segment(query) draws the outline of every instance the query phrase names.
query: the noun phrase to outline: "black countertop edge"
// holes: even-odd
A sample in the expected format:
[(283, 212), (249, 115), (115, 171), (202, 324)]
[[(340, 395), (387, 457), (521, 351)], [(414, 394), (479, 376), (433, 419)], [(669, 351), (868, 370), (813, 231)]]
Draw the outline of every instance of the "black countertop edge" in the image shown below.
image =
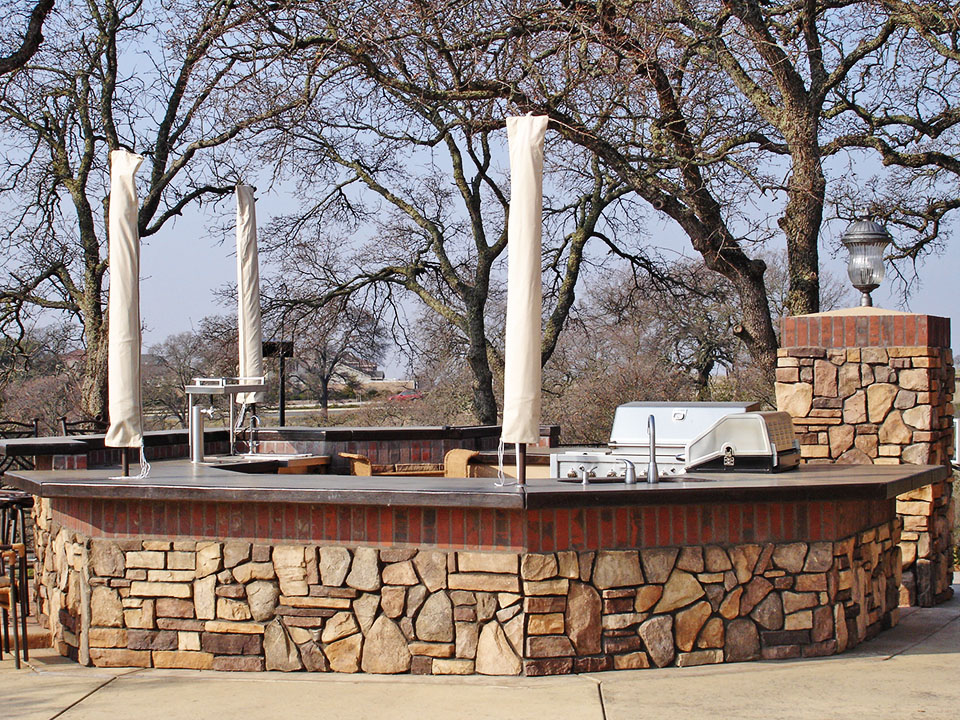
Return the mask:
[(483, 491), (460, 492), (445, 490), (415, 490), (353, 489), (345, 488), (339, 489), (319, 488), (315, 489), (226, 487), (176, 487), (152, 485), (140, 485), (123, 487), (119, 485), (85, 485), (73, 483), (35, 482), (18, 477), (11, 484), (32, 494), (50, 498), (70, 498), (114, 500), (178, 501), (201, 502), (321, 504), (417, 507), (478, 507), (508, 509), (524, 509), (524, 496), (523, 492)]
[[(490, 507), (508, 509), (537, 509), (670, 504), (707, 504), (717, 502), (751, 502), (829, 500), (890, 500), (903, 493), (948, 478), (950, 470), (943, 466), (908, 466), (911, 472), (889, 473), (889, 479), (864, 477), (864, 466), (859, 466), (859, 477), (832, 479), (824, 472), (803, 473), (809, 477), (765, 475), (746, 480), (721, 477), (710, 481), (664, 482), (654, 486), (593, 485), (589, 487), (539, 480), (521, 489), (514, 486), (495, 488), (492, 479), (465, 480), (471, 487), (430, 487), (437, 479), (406, 478), (408, 487), (385, 487), (381, 478), (378, 487), (355, 487), (363, 480), (352, 476), (270, 476), (258, 486), (254, 474), (232, 482), (233, 472), (208, 468), (206, 479), (133, 482), (100, 478), (84, 479), (75, 477), (53, 478), (37, 478), (38, 473), (7, 473), (8, 482), (28, 492), (45, 497), (170, 501), (294, 503), (443, 507)], [(344, 487), (328, 487), (341, 481)]]
[[(91, 434), (65, 437), (61, 436), (53, 436), (4, 439), (0, 439), (0, 456), (42, 456), (80, 454), (105, 448), (105, 434)], [(177, 430), (149, 431), (144, 433), (144, 444), (149, 455), (150, 448), (174, 445), (183, 445), (188, 443), (188, 431), (184, 429)], [(205, 442), (228, 441), (228, 431), (225, 429), (205, 430)], [(118, 448), (108, 448), (114, 450)]]
[[(260, 441), (293, 440), (324, 442), (335, 442), (420, 439), (425, 440), (458, 440), (487, 437), (498, 438), (501, 431), (500, 426), (419, 426), (415, 427), (264, 427), (259, 430)], [(0, 456), (24, 456), (66, 454), (78, 454), (104, 448), (104, 434), (90, 434), (66, 437), (56, 436), (0, 439)], [(188, 443), (188, 431), (184, 429), (144, 432), (144, 443), (149, 452), (149, 448)], [(210, 428), (204, 432), (206, 442), (223, 441), (228, 440), (228, 431), (224, 428)], [(559, 433), (559, 425), (541, 426), (541, 433), (550, 436)]]

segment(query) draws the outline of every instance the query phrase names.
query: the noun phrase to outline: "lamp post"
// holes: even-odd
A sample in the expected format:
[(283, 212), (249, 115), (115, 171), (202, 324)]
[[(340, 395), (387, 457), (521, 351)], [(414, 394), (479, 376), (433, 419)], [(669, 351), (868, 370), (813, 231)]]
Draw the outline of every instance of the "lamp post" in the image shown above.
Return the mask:
[(873, 305), (870, 293), (878, 287), (884, 278), (883, 251), (893, 238), (881, 224), (871, 221), (864, 220), (852, 223), (841, 237), (842, 242), (849, 252), (848, 275), (854, 287), (861, 292), (860, 306), (869, 308)]

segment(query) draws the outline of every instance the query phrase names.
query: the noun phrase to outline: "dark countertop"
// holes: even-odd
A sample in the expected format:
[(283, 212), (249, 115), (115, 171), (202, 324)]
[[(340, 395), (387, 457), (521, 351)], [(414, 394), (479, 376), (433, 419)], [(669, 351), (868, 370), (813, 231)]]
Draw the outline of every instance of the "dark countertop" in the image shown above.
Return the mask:
[(144, 479), (118, 479), (119, 468), (80, 470), (6, 472), (5, 479), (10, 484), (39, 496), (114, 499), (141, 499), (163, 501), (271, 502), (452, 507), (494, 507), (508, 509), (627, 505), (649, 505), (790, 500), (891, 499), (902, 493), (948, 478), (949, 470), (944, 466), (890, 465), (807, 465), (790, 472), (776, 474), (758, 473), (695, 474), (680, 480), (671, 478), (654, 485), (593, 484), (585, 486), (546, 479), (533, 479), (522, 489), (512, 485), (497, 487), (491, 478), (456, 479), (388, 476), (366, 477), (327, 475), (280, 475), (237, 472), (209, 465), (195, 466), (187, 460), (153, 462), (151, 475)]

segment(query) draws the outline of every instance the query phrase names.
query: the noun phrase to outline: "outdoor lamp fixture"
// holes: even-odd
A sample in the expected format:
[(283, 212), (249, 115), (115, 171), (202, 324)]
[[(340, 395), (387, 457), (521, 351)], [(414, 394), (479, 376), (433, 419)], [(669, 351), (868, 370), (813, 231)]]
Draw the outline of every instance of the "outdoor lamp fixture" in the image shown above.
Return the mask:
[(883, 253), (887, 245), (891, 243), (892, 237), (884, 227), (876, 222), (864, 220), (852, 223), (840, 239), (849, 251), (848, 275), (854, 287), (862, 293), (860, 306), (869, 308), (873, 305), (870, 293), (880, 285), (885, 275), (883, 260)]

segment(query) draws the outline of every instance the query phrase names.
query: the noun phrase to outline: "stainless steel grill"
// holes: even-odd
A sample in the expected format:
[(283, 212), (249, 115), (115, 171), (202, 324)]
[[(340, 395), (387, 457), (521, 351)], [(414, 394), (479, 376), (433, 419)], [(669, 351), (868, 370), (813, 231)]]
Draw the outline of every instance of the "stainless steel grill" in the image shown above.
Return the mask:
[(583, 478), (584, 472), (590, 482), (624, 482), (627, 466), (624, 460), (628, 460), (636, 467), (638, 475), (642, 475), (650, 460), (649, 450), (648, 417), (654, 416), (656, 445), (655, 460), (661, 475), (674, 475), (684, 473), (687, 462), (686, 449), (688, 444), (711, 428), (718, 421), (729, 414), (759, 411), (760, 404), (756, 402), (697, 402), (681, 403), (631, 402), (619, 406), (616, 411), (607, 450), (592, 448), (575, 449), (551, 455), (551, 477), (563, 479)]

